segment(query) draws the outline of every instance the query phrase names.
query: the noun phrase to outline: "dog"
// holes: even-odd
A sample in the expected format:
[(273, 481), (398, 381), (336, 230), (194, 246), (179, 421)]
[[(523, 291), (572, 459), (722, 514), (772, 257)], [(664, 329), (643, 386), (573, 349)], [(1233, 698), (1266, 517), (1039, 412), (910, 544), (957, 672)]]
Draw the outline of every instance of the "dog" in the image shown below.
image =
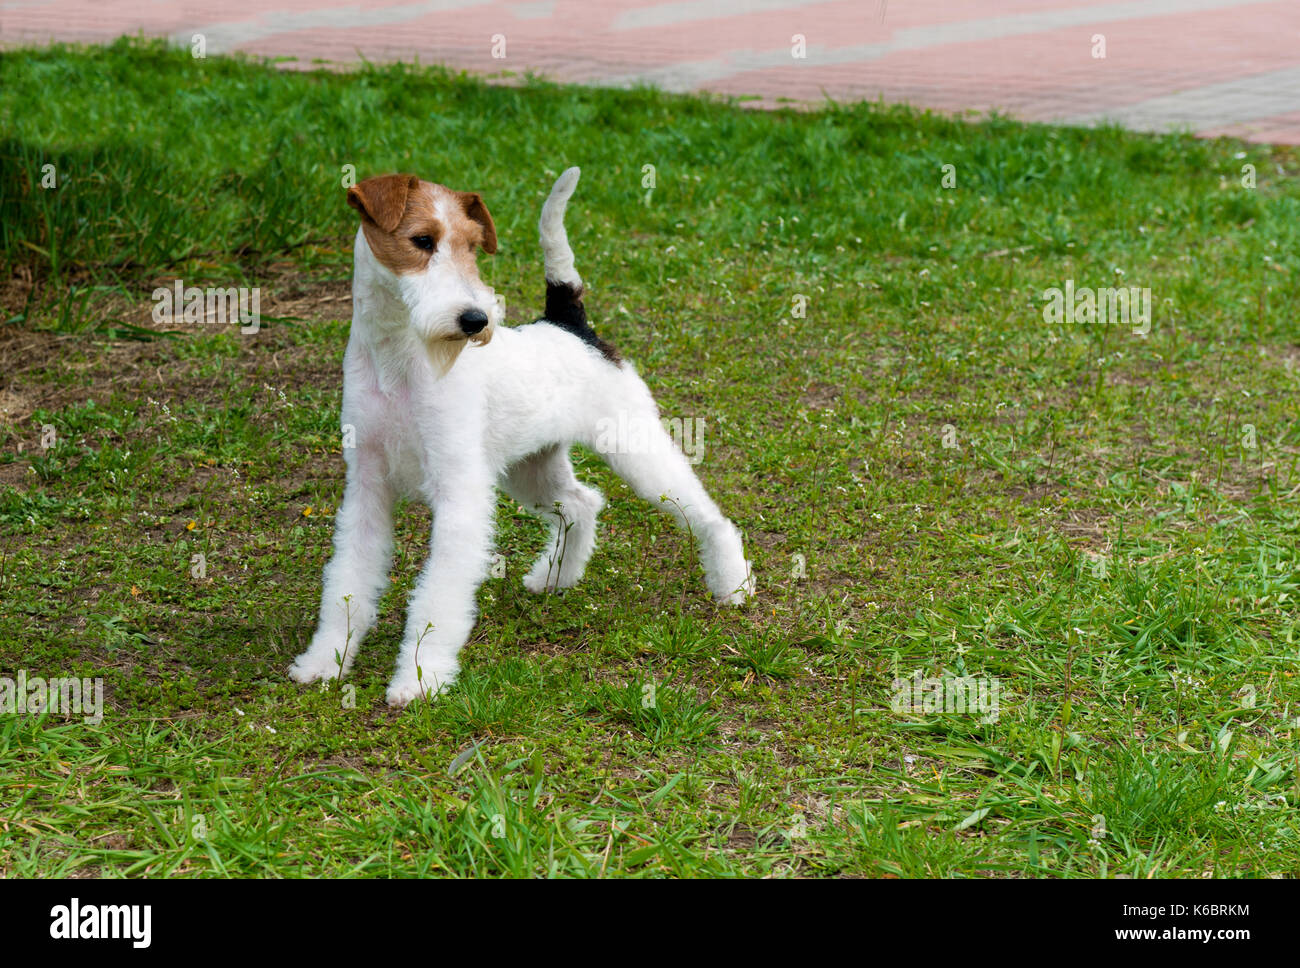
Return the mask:
[[(738, 606), (755, 593), (755, 580), (737, 528), (720, 511), (662, 425), (656, 403), (632, 365), (589, 324), (563, 217), (581, 172), (571, 167), (556, 180), (538, 222), (547, 284), (544, 316), (532, 324), (509, 329), (495, 292), (477, 274), (477, 250), (495, 254), (499, 245), (493, 218), (479, 193), (455, 191), (410, 174), (366, 178), (349, 189), (346, 201), (361, 215), (354, 246), (353, 319), (345, 355), (342, 412), (346, 483), (335, 525), (333, 555), (324, 570), (319, 623), (310, 644), (288, 671), (300, 684), (346, 675), (375, 619), (391, 561), (394, 502), (400, 496), (422, 499), (434, 512), (430, 554), (411, 596), (402, 644), (386, 697), (392, 707), (435, 696), (456, 681), (459, 654), (476, 622), (476, 592), (492, 567), (496, 486), (551, 525), (546, 548), (522, 581), (533, 594), (566, 589), (578, 583), (595, 546), (603, 495), (576, 479), (569, 455), (574, 443), (595, 450), (641, 497), (667, 512), (696, 539), (707, 584), (717, 601)], [(633, 447), (624, 434), (612, 441), (608, 429), (619, 421), (640, 428)]]

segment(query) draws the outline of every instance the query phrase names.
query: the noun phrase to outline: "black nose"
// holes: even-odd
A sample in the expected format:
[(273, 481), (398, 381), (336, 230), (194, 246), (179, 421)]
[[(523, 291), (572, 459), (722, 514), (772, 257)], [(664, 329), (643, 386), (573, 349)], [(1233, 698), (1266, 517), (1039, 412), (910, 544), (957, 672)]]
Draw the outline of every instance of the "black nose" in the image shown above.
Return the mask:
[(479, 309), (470, 309), (461, 313), (458, 319), (459, 326), (466, 335), (475, 335), (485, 328), (488, 323), (488, 315)]

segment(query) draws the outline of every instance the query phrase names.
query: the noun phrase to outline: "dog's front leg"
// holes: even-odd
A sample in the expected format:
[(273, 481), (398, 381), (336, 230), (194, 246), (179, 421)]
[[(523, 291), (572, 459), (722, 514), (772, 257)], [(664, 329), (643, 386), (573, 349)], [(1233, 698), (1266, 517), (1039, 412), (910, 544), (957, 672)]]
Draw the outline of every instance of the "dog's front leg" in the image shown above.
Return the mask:
[(357, 447), (349, 462), (344, 497), (335, 521), (334, 554), (324, 570), (322, 601), (318, 626), (308, 650), (298, 656), (288, 673), (294, 680), (303, 683), (338, 677), (350, 670), (364, 636), (376, 621), (378, 600), (386, 586), (392, 548), (394, 491), (386, 476), (382, 452), (376, 447)]
[(491, 555), (496, 494), (491, 479), (457, 481), (442, 487), (431, 503), (434, 517), (430, 556), (412, 593), (404, 638), (387, 695), (388, 704), (401, 707), (418, 696), (433, 696), (453, 683), (459, 668), (457, 655), (468, 639), (476, 618), (476, 592), (487, 576)]

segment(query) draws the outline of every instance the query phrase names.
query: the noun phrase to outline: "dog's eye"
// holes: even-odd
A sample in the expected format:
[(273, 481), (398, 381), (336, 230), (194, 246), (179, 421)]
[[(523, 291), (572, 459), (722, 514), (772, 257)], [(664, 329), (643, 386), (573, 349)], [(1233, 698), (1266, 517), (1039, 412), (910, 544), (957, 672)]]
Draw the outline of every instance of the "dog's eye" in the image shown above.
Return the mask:
[(434, 247), (434, 242), (431, 236), (427, 235), (419, 235), (411, 238), (411, 240), (416, 247), (428, 251), (433, 251)]

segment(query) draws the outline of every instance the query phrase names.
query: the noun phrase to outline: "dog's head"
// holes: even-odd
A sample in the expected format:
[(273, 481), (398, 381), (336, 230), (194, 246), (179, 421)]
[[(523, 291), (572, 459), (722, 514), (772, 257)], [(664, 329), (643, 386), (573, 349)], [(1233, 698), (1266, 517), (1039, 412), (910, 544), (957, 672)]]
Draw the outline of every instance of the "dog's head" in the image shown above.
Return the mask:
[(454, 191), (414, 176), (393, 174), (365, 179), (348, 190), (347, 202), (361, 213), (361, 230), (381, 284), (405, 306), (409, 324), (434, 357), (449, 365), (468, 341), (486, 345), (502, 315), (493, 289), (482, 282), (477, 271), (477, 249), (495, 254), (498, 242), (492, 217), (478, 193)]

